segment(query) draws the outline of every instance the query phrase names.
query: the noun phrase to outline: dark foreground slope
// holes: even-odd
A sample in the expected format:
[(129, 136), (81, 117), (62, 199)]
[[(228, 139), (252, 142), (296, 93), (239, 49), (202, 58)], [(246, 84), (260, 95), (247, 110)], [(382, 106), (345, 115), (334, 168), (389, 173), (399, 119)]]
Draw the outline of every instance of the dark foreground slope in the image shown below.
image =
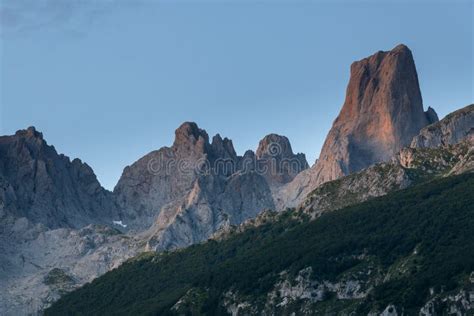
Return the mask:
[[(318, 220), (298, 222), (290, 211), (276, 223), (263, 225), (232, 236), (222, 242), (211, 241), (172, 253), (144, 255), (128, 262), (74, 292), (66, 295), (45, 312), (46, 315), (110, 315), (225, 314), (232, 310), (244, 315), (261, 313), (288, 314), (294, 310), (299, 314), (346, 314), (355, 311), (357, 315), (383, 311), (387, 308), (417, 315), (421, 308), (444, 310), (454, 307), (462, 310), (463, 314), (470, 308), (469, 294), (473, 289), (468, 277), (474, 270), (474, 173), (432, 181), (335, 212), (323, 214)], [(467, 305), (458, 304), (455, 297), (467, 297)]]

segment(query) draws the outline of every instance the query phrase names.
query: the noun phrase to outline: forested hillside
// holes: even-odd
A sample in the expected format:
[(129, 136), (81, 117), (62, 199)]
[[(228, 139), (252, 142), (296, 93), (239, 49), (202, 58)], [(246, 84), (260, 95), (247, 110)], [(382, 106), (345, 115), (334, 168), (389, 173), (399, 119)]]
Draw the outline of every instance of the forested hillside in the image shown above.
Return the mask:
[[(313, 221), (295, 219), (294, 211), (289, 211), (276, 222), (249, 229), (218, 242), (213, 240), (175, 252), (142, 255), (62, 298), (46, 311), (44, 315), (109, 315), (226, 314), (234, 310), (244, 314), (258, 314), (264, 311), (279, 314), (288, 314), (293, 311), (301, 313), (328, 313), (347, 314), (354, 311), (359, 315), (382, 311), (388, 307), (403, 310), (410, 315), (417, 314), (423, 306), (444, 311), (451, 307), (469, 309), (473, 303), (460, 307), (453, 295), (467, 295), (474, 290), (468, 278), (474, 270), (474, 174), (466, 174), (429, 182), (337, 211), (325, 214)], [(291, 294), (298, 288), (298, 295)]]

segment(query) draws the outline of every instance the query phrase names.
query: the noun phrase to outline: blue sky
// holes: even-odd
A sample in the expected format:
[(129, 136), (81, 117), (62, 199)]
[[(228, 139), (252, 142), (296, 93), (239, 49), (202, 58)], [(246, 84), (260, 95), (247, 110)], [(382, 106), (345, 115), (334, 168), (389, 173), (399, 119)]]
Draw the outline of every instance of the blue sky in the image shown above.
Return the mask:
[(343, 103), (351, 63), (380, 50), (388, 50), (400, 43), (408, 45), (413, 52), (418, 71), (425, 108), (432, 105), (440, 116), (473, 102), (473, 1), (326, 1), (149, 1), (134, 2), (122, 0), (87, 1), (59, 0), (2, 0), (0, 10), (1, 29), (0, 100), (0, 134), (11, 134), (33, 124), (57, 150), (73, 158), (78, 157), (92, 166), (102, 184), (109, 189), (113, 188), (124, 167), (150, 151), (172, 143), (175, 129), (184, 121), (195, 121), (211, 135), (219, 133), (232, 139), (238, 153), (255, 148), (262, 137), (271, 132), (288, 136), (295, 151), (305, 153), (311, 165), (317, 157), (324, 139)]

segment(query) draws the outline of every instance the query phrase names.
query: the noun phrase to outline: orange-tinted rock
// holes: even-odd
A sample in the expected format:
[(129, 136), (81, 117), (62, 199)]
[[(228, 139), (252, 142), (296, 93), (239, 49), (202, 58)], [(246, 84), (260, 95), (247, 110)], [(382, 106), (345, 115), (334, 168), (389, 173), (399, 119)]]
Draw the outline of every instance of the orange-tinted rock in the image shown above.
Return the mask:
[[(327, 137), (315, 169), (319, 183), (325, 182), (358, 171), (375, 163), (388, 160), (403, 147), (409, 145), (414, 136), (424, 127), (430, 123), (428, 116), (423, 110), (422, 99), (415, 64), (410, 50), (405, 45), (400, 45), (388, 52), (380, 52), (352, 64), (350, 81), (347, 89), (346, 98), (342, 109)], [(434, 117), (430, 110), (430, 120)]]
[(305, 195), (322, 183), (327, 182), (360, 170), (379, 162), (388, 161), (402, 148), (409, 145), (413, 138), (421, 129), (437, 120), (437, 116), (433, 109), (424, 113), (416, 68), (411, 51), (404, 45), (399, 45), (392, 50), (387, 52), (380, 51), (369, 57), (353, 63), (351, 67), (351, 77), (347, 88), (345, 102), (326, 139), (317, 163), (309, 170), (298, 175), (295, 179), (282, 193), (282, 203), (291, 206), (295, 203), (301, 202)]

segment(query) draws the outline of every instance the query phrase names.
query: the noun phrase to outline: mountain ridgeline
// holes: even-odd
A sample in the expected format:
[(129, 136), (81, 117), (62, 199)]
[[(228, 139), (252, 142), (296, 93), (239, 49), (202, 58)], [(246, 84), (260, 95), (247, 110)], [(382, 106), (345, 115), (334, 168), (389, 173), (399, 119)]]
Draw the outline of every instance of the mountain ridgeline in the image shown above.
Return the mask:
[(206, 131), (193, 122), (185, 122), (176, 129), (173, 145), (150, 152), (125, 168), (112, 193), (101, 187), (91, 168), (81, 161), (57, 153), (34, 127), (0, 138), (0, 292), (0, 315), (36, 314), (64, 296), (45, 313), (50, 315), (221, 314), (342, 314), (392, 315), (409, 314), (435, 315), (453, 308), (462, 313), (472, 309), (470, 274), (474, 269), (469, 254), (474, 252), (472, 232), (474, 149), (474, 104), (460, 109), (440, 120), (432, 108), (424, 109), (415, 65), (411, 51), (403, 44), (389, 51), (377, 53), (352, 64), (345, 102), (326, 139), (319, 158), (311, 167), (302, 153), (294, 153), (287, 137), (276, 134), (266, 135), (253, 150), (238, 156), (231, 140), (218, 134), (210, 138)]
[[(193, 213), (198, 214), (207, 210), (197, 209), (192, 200), (196, 199), (214, 214), (208, 215), (217, 219), (217, 227), (224, 221), (223, 217), (228, 218), (232, 224), (255, 215), (263, 209), (275, 207), (270, 188), (289, 182), (300, 172), (309, 167), (304, 154), (294, 154), (288, 139), (272, 133), (261, 140), (256, 152), (249, 150), (242, 156), (238, 156), (233, 147), (232, 141), (217, 134), (210, 144), (208, 134), (194, 123), (186, 121), (176, 131), (173, 145), (150, 153), (125, 169), (114, 191), (120, 206), (125, 211), (123, 219), (128, 225), (140, 229), (149, 228), (152, 224), (167, 225), (186, 210), (194, 208)], [(238, 193), (234, 188), (254, 188)], [(218, 214), (218, 209), (226, 210), (227, 214)], [(222, 201), (218, 201), (222, 195), (227, 195)], [(282, 165), (281, 161), (291, 162)], [(245, 205), (242, 210), (239, 205)], [(276, 166), (276, 170), (270, 164)]]
[(34, 223), (41, 224), (49, 228), (67, 227), (72, 228), (80, 228), (92, 223), (108, 224), (119, 216), (119, 212), (114, 200), (112, 193), (102, 188), (90, 166), (78, 159), (70, 160), (67, 156), (57, 153), (54, 147), (47, 144), (42, 134), (33, 127), (18, 131), (14, 136), (0, 136), (0, 179), (1, 189), (0, 218), (12, 217), (17, 218), (23, 217)]

